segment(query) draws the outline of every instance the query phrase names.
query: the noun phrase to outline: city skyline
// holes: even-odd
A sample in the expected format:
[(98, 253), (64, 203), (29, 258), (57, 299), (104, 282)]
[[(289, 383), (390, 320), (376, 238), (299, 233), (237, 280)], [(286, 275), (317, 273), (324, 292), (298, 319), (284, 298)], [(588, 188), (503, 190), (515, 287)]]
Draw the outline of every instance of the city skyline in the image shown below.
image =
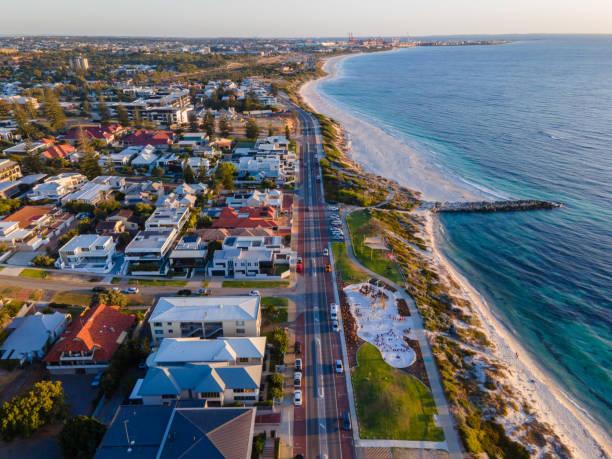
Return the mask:
[(351, 31), (357, 36), (400, 36), (509, 34), (586, 33), (612, 33), (612, 3), (605, 0), (593, 0), (587, 4), (574, 0), (542, 0), (535, 5), (527, 0), (484, 2), (477, 1), (467, 5), (450, 0), (439, 0), (426, 4), (409, 4), (395, 0), (386, 0), (381, 3), (336, 1), (332, 3), (316, 0), (306, 3), (294, 1), (266, 0), (255, 5), (245, 0), (231, 0), (222, 4), (210, 4), (193, 0), (185, 0), (171, 9), (159, 0), (122, 2), (110, 0), (102, 7), (95, 5), (77, 5), (73, 0), (59, 0), (52, 2), (32, 0), (26, 2), (13, 2), (3, 7), (4, 13), (0, 19), (0, 29), (4, 35), (61, 35), (210, 38), (219, 37), (272, 37), (277, 38), (314, 37), (339, 37)]

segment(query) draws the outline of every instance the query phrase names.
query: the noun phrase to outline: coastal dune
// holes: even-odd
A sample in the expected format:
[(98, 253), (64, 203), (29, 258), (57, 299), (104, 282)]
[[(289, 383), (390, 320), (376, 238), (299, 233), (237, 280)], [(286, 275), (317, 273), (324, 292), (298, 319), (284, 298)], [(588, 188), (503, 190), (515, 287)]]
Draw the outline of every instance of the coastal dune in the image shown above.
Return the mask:
[[(548, 376), (522, 347), (512, 333), (495, 315), (484, 299), (438, 250), (436, 236), (439, 227), (437, 217), (429, 211), (421, 210), (420, 214), (425, 218), (425, 233), (433, 263), (440, 274), (451, 278), (459, 288), (456, 294), (470, 301), (487, 337), (496, 346), (490, 355), (506, 367), (506, 383), (530, 404), (540, 421), (549, 425), (575, 456), (581, 458), (612, 457), (612, 448), (610, 437), (575, 401), (571, 400), (554, 379)], [(429, 163), (429, 158), (422, 157), (405, 144), (376, 127), (342, 110), (323, 97), (317, 89), (321, 81), (337, 77), (339, 64), (346, 56), (328, 59), (323, 69), (329, 74), (322, 79), (308, 82), (302, 86), (300, 93), (304, 101), (316, 111), (335, 119), (341, 123), (351, 142), (350, 156), (368, 172), (394, 179), (401, 185), (421, 192), (423, 200), (438, 201), (459, 201), (490, 200), (493, 196), (483, 191), (446, 176), (444, 171)], [(504, 421), (511, 436), (512, 427), (529, 421), (530, 415), (521, 411), (511, 415)]]

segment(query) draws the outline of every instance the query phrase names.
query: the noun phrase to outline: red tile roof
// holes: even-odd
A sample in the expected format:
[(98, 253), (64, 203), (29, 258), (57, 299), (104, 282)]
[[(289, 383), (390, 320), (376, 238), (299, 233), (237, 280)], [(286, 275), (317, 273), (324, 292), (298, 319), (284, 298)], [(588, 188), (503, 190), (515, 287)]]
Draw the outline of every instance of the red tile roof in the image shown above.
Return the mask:
[[(114, 136), (124, 130), (123, 127), (116, 123), (100, 126), (88, 126), (82, 127), (83, 132), (90, 140), (95, 139), (103, 140), (110, 142), (114, 140)], [(80, 128), (73, 129), (64, 137), (69, 140), (78, 140)]]
[(40, 219), (55, 210), (55, 206), (25, 206), (5, 218), (2, 220), (9, 222), (18, 222), (21, 229), (29, 227), (32, 223), (36, 223)]
[(109, 361), (121, 343), (117, 342), (122, 334), (130, 329), (135, 320), (135, 316), (123, 314), (117, 306), (107, 306), (102, 304), (88, 310), (80, 317), (75, 319), (52, 348), (43, 360), (47, 362), (58, 362), (63, 352), (88, 352), (94, 350), (93, 361)]
[[(250, 207), (242, 207), (238, 213), (231, 207), (227, 207), (222, 210), (217, 220), (212, 225), (213, 228), (252, 228), (259, 227), (275, 229), (278, 228), (278, 222), (274, 218), (275, 212), (273, 207), (265, 206), (260, 208), (254, 209)], [(238, 215), (243, 215), (242, 217)]]
[(48, 158), (63, 158), (75, 151), (74, 147), (68, 144), (61, 144), (57, 145), (53, 145), (47, 150), (42, 153), (42, 155)]
[(148, 131), (141, 129), (142, 130), (137, 130), (133, 133), (126, 136), (123, 140), (124, 143), (130, 145), (139, 145), (144, 146), (148, 144), (155, 146), (156, 145), (166, 145), (172, 143), (175, 137), (174, 133), (170, 131)]

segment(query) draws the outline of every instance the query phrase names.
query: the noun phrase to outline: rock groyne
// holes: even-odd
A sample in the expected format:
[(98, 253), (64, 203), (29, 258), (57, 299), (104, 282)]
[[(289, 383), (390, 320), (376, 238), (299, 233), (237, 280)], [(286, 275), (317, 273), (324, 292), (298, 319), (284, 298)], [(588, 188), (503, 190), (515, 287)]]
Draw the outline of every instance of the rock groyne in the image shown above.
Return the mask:
[(549, 201), (537, 200), (504, 200), (500, 201), (459, 202), (449, 202), (435, 203), (431, 210), (434, 212), (502, 212), (519, 211), (536, 210), (551, 209), (561, 207), (562, 204)]

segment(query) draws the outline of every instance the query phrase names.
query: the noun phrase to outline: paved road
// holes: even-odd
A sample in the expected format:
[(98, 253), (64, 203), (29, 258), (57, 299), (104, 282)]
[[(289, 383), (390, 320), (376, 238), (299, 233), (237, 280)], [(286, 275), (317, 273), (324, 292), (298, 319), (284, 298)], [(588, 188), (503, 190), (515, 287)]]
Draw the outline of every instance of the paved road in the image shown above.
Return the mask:
[(341, 360), (340, 335), (332, 330), (329, 315), (329, 306), (334, 300), (334, 284), (330, 273), (325, 272), (325, 266), (330, 263), (330, 257), (322, 255), (324, 248), (329, 248), (327, 237), (325, 211), (321, 184), (316, 182), (321, 173), (314, 155), (323, 151), (316, 137), (314, 119), (306, 112), (298, 110), (302, 137), (301, 150), (301, 179), (302, 186), (298, 208), (298, 223), (300, 227), (297, 253), (303, 258), (304, 271), (303, 275), (304, 301), (297, 303), (298, 315), (297, 339), (302, 343), (304, 367), (304, 374), (302, 387), (304, 404), (295, 410), (294, 433), (294, 454), (302, 454), (306, 457), (353, 458), (355, 455), (351, 433), (341, 430), (342, 413), (349, 410), (345, 374), (335, 374), (334, 361)]

